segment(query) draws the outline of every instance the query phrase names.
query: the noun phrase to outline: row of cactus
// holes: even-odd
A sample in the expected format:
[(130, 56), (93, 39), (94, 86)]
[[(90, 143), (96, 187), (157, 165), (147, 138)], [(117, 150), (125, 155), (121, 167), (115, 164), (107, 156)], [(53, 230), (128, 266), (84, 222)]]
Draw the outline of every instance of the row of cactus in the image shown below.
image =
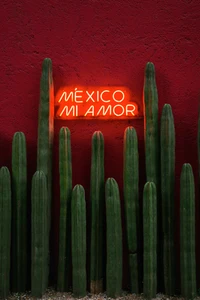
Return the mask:
[[(163, 107), (161, 119), (161, 130), (159, 134), (158, 115), (158, 97), (155, 76), (155, 69), (153, 63), (148, 63), (145, 71), (144, 94), (145, 126), (146, 182), (143, 193), (143, 292), (148, 299), (156, 296), (156, 292), (164, 285), (165, 294), (174, 295), (175, 291), (174, 198), (175, 174), (175, 133), (173, 116), (171, 106), (167, 104)], [(111, 177), (104, 184), (104, 141), (103, 134), (98, 131), (92, 137), (90, 212), (91, 219), (90, 242), (90, 292), (95, 293), (103, 292), (105, 283), (108, 296), (115, 297), (121, 295), (122, 283), (122, 235), (121, 212), (119, 189), (116, 181)], [(8, 170), (5, 166), (0, 169), (0, 231), (2, 235), (0, 243), (0, 296), (4, 299), (8, 294), (10, 287), (10, 265), (12, 269), (11, 276), (11, 289), (15, 292), (23, 292), (27, 289), (28, 265), (27, 177), (26, 141), (23, 133), (18, 132), (13, 136), (12, 157), (12, 181)], [(53, 111), (53, 84), (51, 59), (45, 59), (42, 68), (39, 117), (38, 136), (37, 170), (32, 179), (31, 208), (31, 291), (33, 296), (42, 297), (48, 285), (49, 273), (49, 238), (51, 222), (52, 180)], [(72, 191), (72, 172), (70, 132), (68, 128), (61, 128), (59, 138), (60, 207), (59, 253), (58, 266), (57, 287), (58, 291), (68, 291), (70, 284), (70, 272), (72, 263), (72, 281), (73, 291), (76, 296), (85, 296), (87, 283), (86, 264), (86, 208), (84, 188), (80, 185), (76, 185)], [(132, 293), (140, 293), (140, 259), (139, 255), (141, 228), (139, 213), (139, 162), (137, 134), (133, 127), (128, 127), (124, 134), (124, 193), (126, 236), (128, 251), (130, 282), (130, 289)], [(194, 181), (192, 169), (189, 164), (184, 164), (181, 172), (180, 227), (181, 247), (180, 251), (181, 273), (181, 294), (188, 298), (193, 298), (196, 294), (195, 229), (195, 204)], [(106, 236), (104, 232), (104, 226), (106, 222)], [(104, 219), (104, 208), (106, 212), (106, 219)], [(11, 259), (9, 254), (12, 248)]]
[[(161, 130), (159, 136), (158, 115), (158, 99), (155, 76), (155, 69), (153, 63), (147, 63), (145, 71), (144, 96), (145, 124), (145, 142), (146, 164), (146, 171), (147, 181), (152, 181), (155, 186), (154, 190), (157, 191), (157, 202), (156, 206), (157, 212), (158, 245), (157, 266), (157, 277), (155, 275), (156, 262), (155, 255), (155, 231), (150, 232), (150, 226), (145, 228), (145, 210), (143, 215), (144, 221), (144, 291), (147, 297), (155, 297), (156, 293), (157, 278), (159, 279), (160, 288), (162, 288), (162, 283), (164, 283), (164, 290), (167, 295), (174, 295), (176, 291), (175, 288), (176, 279), (175, 272), (175, 253), (174, 232), (175, 214), (174, 210), (175, 202), (174, 192), (175, 184), (175, 134), (174, 121), (171, 107), (169, 104), (165, 104), (162, 111), (161, 120)], [(180, 259), (181, 281), (181, 295), (190, 299), (195, 297), (197, 292), (196, 283), (195, 239), (195, 197), (194, 178), (192, 168), (190, 164), (184, 164), (181, 171), (180, 188)], [(149, 266), (145, 270), (145, 237), (147, 238), (148, 234), (151, 235), (150, 243), (151, 253), (149, 257)], [(198, 135), (198, 143), (199, 163), (200, 161), (200, 116), (199, 114)], [(149, 275), (147, 281), (148, 291), (145, 287), (145, 278), (148, 269)], [(152, 211), (151, 220), (153, 224), (156, 211)], [(161, 182), (159, 182), (159, 165), (161, 165)], [(145, 191), (144, 193), (144, 209), (145, 207)], [(163, 268), (163, 279), (161, 276)], [(149, 213), (152, 208), (149, 207)], [(151, 268), (150, 272), (148, 268)]]

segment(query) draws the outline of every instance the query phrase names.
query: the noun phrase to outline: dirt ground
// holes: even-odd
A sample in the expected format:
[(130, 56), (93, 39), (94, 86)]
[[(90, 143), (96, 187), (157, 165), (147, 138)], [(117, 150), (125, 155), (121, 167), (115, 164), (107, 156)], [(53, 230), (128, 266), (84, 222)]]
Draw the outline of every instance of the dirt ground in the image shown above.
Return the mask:
[[(49, 289), (42, 298), (42, 299), (49, 300), (63, 300), (61, 299), (74, 300), (79, 298), (74, 298), (72, 294), (70, 293), (64, 293), (56, 292), (55, 290)], [(144, 297), (141, 295), (123, 293), (121, 297), (116, 298), (116, 300), (144, 300)], [(29, 292), (29, 294), (14, 294), (8, 297), (7, 300), (12, 300), (16, 299), (23, 300), (29, 299), (27, 300), (36, 300), (36, 298), (31, 297)], [(79, 299), (86, 300), (101, 300), (108, 299), (106, 300), (113, 299), (108, 297), (105, 294), (93, 295), (88, 294), (86, 297)], [(159, 293), (155, 299), (158, 300), (176, 300), (174, 299), (184, 300), (183, 298), (179, 297), (168, 297), (164, 295), (160, 294)], [(200, 300), (200, 297), (197, 297), (196, 300)]]

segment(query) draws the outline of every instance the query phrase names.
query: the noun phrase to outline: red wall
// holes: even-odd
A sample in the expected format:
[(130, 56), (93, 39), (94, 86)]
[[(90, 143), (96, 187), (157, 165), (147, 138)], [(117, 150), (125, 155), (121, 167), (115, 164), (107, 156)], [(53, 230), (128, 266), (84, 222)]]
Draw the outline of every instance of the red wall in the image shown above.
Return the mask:
[[(178, 234), (179, 177), (182, 164), (187, 161), (192, 164), (196, 180), (198, 171), (197, 160), (197, 146), (196, 142), (197, 130), (198, 100), (200, 85), (199, 75), (200, 69), (199, 49), (200, 41), (200, 2), (196, 0), (156, 0), (131, 1), (115, 0), (84, 0), (68, 1), (44, 0), (24, 1), (2, 0), (0, 12), (1, 27), (0, 42), (1, 97), (0, 122), (0, 165), (11, 165), (11, 140), (15, 131), (22, 131), (26, 134), (28, 147), (28, 159), (29, 177), (33, 176), (36, 166), (36, 149), (39, 90), (41, 67), (42, 60), (46, 57), (51, 57), (53, 64), (55, 91), (62, 85), (123, 85), (129, 87), (133, 92), (136, 98), (142, 102), (142, 93), (144, 68), (147, 61), (154, 62), (156, 69), (160, 112), (164, 103), (170, 103), (174, 112), (176, 131), (176, 157), (177, 191), (176, 204), (177, 222), (176, 230)], [(55, 199), (53, 206), (53, 233), (57, 238), (59, 205), (58, 188), (58, 162), (57, 149), (59, 128), (64, 125), (70, 128), (72, 136), (73, 164), (73, 184), (82, 183), (86, 189), (87, 201), (89, 197), (90, 165), (91, 139), (92, 133), (96, 130), (101, 130), (105, 137), (105, 163), (106, 177), (114, 176), (122, 189), (122, 169), (123, 133), (126, 126), (131, 125), (136, 127), (139, 139), (141, 174), (141, 187), (144, 181), (143, 124), (143, 120), (121, 121), (68, 121), (63, 122), (55, 120), (55, 170), (54, 177)]]

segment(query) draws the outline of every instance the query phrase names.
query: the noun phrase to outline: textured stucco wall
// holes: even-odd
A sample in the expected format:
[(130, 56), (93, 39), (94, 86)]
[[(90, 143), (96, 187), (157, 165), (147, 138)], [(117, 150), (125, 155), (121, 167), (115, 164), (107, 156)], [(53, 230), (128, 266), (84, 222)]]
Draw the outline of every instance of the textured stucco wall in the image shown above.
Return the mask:
[[(160, 111), (164, 103), (170, 103), (174, 112), (176, 131), (176, 159), (177, 188), (176, 209), (179, 204), (178, 192), (179, 188), (179, 177), (182, 164), (187, 161), (192, 164), (197, 180), (197, 146), (196, 142), (197, 130), (198, 100), (200, 88), (200, 60), (199, 56), (200, 34), (200, 2), (196, 0), (160, 0), (154, 1), (150, 0), (136, 1), (124, 0), (88, 0), (60, 1), (56, 0), (12, 1), (2, 0), (0, 11), (1, 26), (0, 41), (0, 66), (1, 74), (0, 87), (1, 91), (0, 110), (0, 165), (11, 165), (11, 140), (15, 131), (23, 131), (27, 136), (29, 177), (31, 178), (36, 166), (36, 146), (40, 72), (43, 58), (50, 57), (53, 62), (55, 92), (62, 85), (78, 84), (83, 85), (125, 85), (132, 89), (135, 96), (142, 101), (143, 73), (146, 61), (154, 62), (156, 69)], [(131, 125), (136, 127), (139, 139), (141, 174), (141, 187), (144, 182), (143, 120), (123, 121), (86, 121), (55, 122), (55, 170), (54, 177), (55, 197), (53, 215), (53, 232), (56, 239), (58, 228), (58, 161), (57, 148), (59, 128), (64, 125), (70, 128), (72, 135), (73, 165), (73, 184), (82, 183), (86, 189), (86, 196), (89, 197), (91, 135), (96, 130), (102, 130), (105, 137), (105, 163), (106, 177), (114, 176), (122, 188), (122, 169), (123, 133), (126, 126)], [(179, 215), (177, 210), (177, 233)]]

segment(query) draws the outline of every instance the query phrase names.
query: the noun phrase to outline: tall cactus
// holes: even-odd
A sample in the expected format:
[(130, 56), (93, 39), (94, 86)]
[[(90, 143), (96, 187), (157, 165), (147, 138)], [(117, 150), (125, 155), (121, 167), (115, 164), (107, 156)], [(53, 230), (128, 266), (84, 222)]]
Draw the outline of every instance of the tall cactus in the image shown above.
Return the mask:
[(91, 293), (99, 293), (103, 291), (103, 266), (104, 262), (103, 257), (103, 225), (104, 221), (103, 218), (104, 196), (104, 140), (103, 135), (100, 131), (96, 131), (93, 135), (92, 140), (92, 148), (91, 171), (91, 189), (90, 193), (91, 203), (91, 237), (90, 272), (90, 289)]
[(155, 298), (157, 290), (157, 212), (156, 205), (157, 207), (156, 187), (153, 182), (147, 182), (144, 187), (143, 196), (143, 222), (144, 250), (144, 257), (143, 262), (144, 266), (143, 277), (143, 290), (145, 297), (150, 299)]
[(158, 244), (157, 249), (158, 257), (157, 255), (158, 265), (158, 287), (162, 292), (164, 283), (163, 272), (163, 257), (162, 259), (163, 248), (162, 250), (163, 245), (162, 238), (163, 240), (162, 231), (162, 210), (160, 198), (160, 152), (159, 135), (158, 112), (158, 96), (156, 83), (155, 72), (155, 68), (153, 63), (147, 62), (145, 70), (145, 76), (143, 93), (144, 107), (144, 129), (145, 145), (146, 179), (147, 182), (153, 182), (156, 184), (157, 196), (158, 200), (157, 203), (158, 233)]
[(26, 139), (24, 133), (20, 132), (16, 132), (13, 137), (12, 148), (12, 199), (13, 197), (12, 205), (13, 209), (12, 222), (12, 274), (12, 292), (25, 292), (27, 287), (27, 167), (26, 144)]
[(84, 188), (80, 185), (76, 185), (73, 190), (72, 195), (72, 206), (71, 204), (72, 212), (71, 210), (72, 228), (72, 274), (73, 292), (76, 297), (84, 297), (86, 294), (86, 214), (85, 193)]
[(32, 214), (31, 218), (32, 236), (32, 242), (31, 249), (32, 247), (31, 284), (31, 292), (34, 297), (42, 297), (47, 287), (48, 283), (48, 249), (49, 245), (48, 226), (48, 195), (47, 182), (46, 177), (43, 171), (36, 171), (33, 177), (32, 182), (32, 192), (31, 196), (32, 204)]
[(175, 295), (175, 255), (174, 232), (175, 219), (174, 210), (174, 202), (175, 170), (175, 136), (174, 121), (171, 107), (169, 104), (165, 104), (162, 111), (161, 122), (161, 185), (162, 207), (163, 235), (164, 233), (164, 245), (163, 249), (164, 273), (165, 293), (168, 295)]
[(52, 152), (53, 142), (54, 120), (54, 90), (52, 74), (52, 63), (49, 58), (45, 58), (42, 65), (42, 72), (40, 84), (40, 100), (39, 113), (38, 136), (37, 159), (37, 170), (43, 171), (47, 178), (48, 196), (48, 221), (49, 225), (48, 226), (50, 231), (51, 217), (51, 211), (52, 189)]
[(138, 148), (137, 133), (133, 127), (127, 127), (124, 134), (124, 198), (125, 206), (126, 228), (127, 237), (129, 256), (129, 263), (130, 279), (131, 293), (139, 293), (138, 263), (138, 238), (139, 200), (139, 167)]
[(197, 142), (198, 158), (198, 168), (199, 182), (199, 186), (198, 188), (200, 192), (200, 102), (199, 100), (198, 115), (198, 127)]
[(159, 183), (159, 137), (158, 114), (158, 98), (156, 82), (155, 75), (155, 68), (153, 63), (148, 62), (146, 66), (145, 72), (144, 91), (144, 113), (145, 145), (146, 167), (146, 175), (147, 181), (151, 181), (158, 185)]
[(11, 183), (9, 170), (5, 167), (0, 168), (0, 230), (1, 234), (0, 241), (0, 298), (3, 299), (7, 297), (9, 293), (10, 283), (10, 257), (11, 235)]
[(59, 248), (58, 275), (57, 289), (62, 292), (67, 290), (69, 286), (69, 272), (71, 257), (71, 211), (72, 182), (72, 173), (71, 150), (71, 146), (70, 131), (68, 128), (62, 127), (59, 134), (59, 162), (60, 184), (60, 225)]
[(106, 182), (105, 192), (106, 196), (106, 213), (107, 235), (107, 264), (106, 268), (107, 286), (106, 288), (108, 297), (114, 297), (120, 296), (122, 287), (122, 233), (121, 216), (121, 212), (119, 190), (118, 185), (114, 178), (108, 178)]
[(195, 193), (194, 178), (192, 168), (190, 164), (184, 164), (182, 168), (181, 174), (180, 185), (180, 250), (181, 282), (181, 293), (183, 297), (190, 299), (194, 298), (196, 295), (196, 269), (195, 246)]

